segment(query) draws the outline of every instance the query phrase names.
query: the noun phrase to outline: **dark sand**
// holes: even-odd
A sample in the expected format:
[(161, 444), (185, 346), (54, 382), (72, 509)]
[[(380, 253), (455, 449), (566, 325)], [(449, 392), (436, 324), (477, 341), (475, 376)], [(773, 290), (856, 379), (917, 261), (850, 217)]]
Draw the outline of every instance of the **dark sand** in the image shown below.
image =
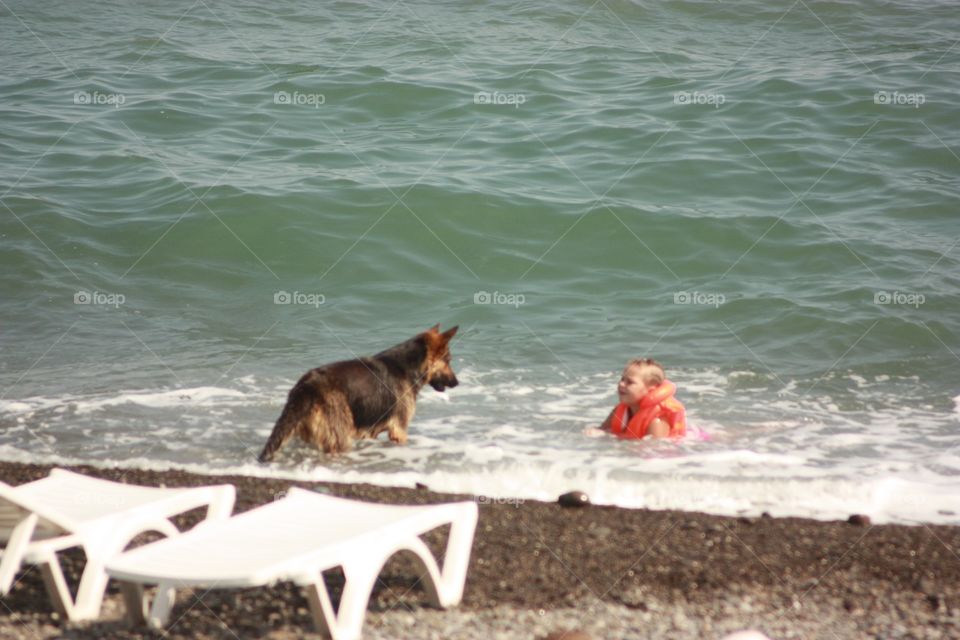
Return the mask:
[[(682, 512), (635, 510), (606, 507), (564, 508), (556, 504), (527, 501), (492, 504), (482, 503), (463, 603), (457, 610), (473, 612), (504, 605), (523, 610), (582, 608), (584, 618), (606, 609), (591, 607), (599, 600), (646, 612), (653, 603), (680, 604), (689, 617), (718, 616), (716, 602), (743, 599), (767, 603), (778, 616), (796, 616), (799, 631), (804, 616), (836, 616), (858, 631), (842, 637), (960, 637), (960, 527), (851, 524), (792, 518), (734, 518)], [(165, 638), (298, 637), (311, 627), (305, 599), (292, 584), (266, 589), (216, 591), (179, 598), (172, 619), (177, 621)], [(201, 476), (176, 471), (110, 470), (80, 466), (79, 472), (138, 484), (174, 486), (231, 483), (237, 487), (236, 513), (273, 500), (295, 485), (345, 497), (380, 502), (422, 504), (474, 498), (419, 489), (283, 481), (234, 476)], [(52, 613), (37, 569), (25, 571), (11, 593), (0, 601), (0, 637), (140, 638), (161, 636), (157, 632), (130, 628), (117, 619), (122, 611), (116, 587), (111, 583), (102, 623), (65, 623)], [(401, 555), (388, 562), (371, 599), (370, 612), (387, 611), (399, 605), (416, 613), (426, 602), (417, 575)], [(16, 485), (48, 474), (48, 467), (0, 462), (0, 480)], [(64, 562), (69, 580), (76, 580), (84, 557), (76, 552)], [(435, 552), (442, 547), (445, 531), (427, 538)], [(343, 580), (334, 574), (327, 581), (337, 598)], [(186, 516), (179, 524), (186, 527), (197, 520)], [(533, 637), (519, 628), (515, 637)]]

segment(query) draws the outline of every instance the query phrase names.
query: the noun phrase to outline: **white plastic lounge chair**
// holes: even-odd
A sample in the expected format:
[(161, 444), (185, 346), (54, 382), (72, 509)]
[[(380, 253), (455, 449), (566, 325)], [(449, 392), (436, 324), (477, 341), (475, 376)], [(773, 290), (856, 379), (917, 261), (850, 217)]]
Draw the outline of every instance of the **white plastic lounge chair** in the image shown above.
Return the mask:
[[(380, 505), (321, 495), (311, 491), (292, 488), (285, 498), (172, 538), (134, 549), (109, 561), (106, 568), (111, 577), (122, 581), (130, 621), (141, 625), (147, 612), (142, 584), (159, 585), (147, 622), (156, 629), (166, 625), (177, 587), (216, 588), (242, 588), (268, 586), (285, 580), (304, 587), (317, 631), (336, 640), (359, 639), (373, 585), (385, 562), (398, 551), (409, 550), (418, 558), (430, 604), (445, 608), (461, 601), (477, 518), (477, 504), (470, 502), (423, 506)], [(451, 524), (442, 570), (419, 535), (446, 524)], [(338, 608), (335, 612), (321, 572), (342, 566), (346, 581)]]
[[(57, 612), (71, 620), (98, 618), (108, 579), (103, 566), (109, 558), (122, 551), (135, 536), (147, 531), (156, 531), (168, 536), (178, 535), (179, 531), (168, 518), (206, 505), (208, 521), (229, 517), (236, 493), (232, 484), (191, 488), (156, 488), (125, 484), (91, 477), (60, 469), (53, 469), (48, 477), (14, 487), (0, 482), (0, 540), (6, 542), (0, 562), (0, 595), (8, 593), (21, 566), (24, 562), (40, 565), (45, 586)], [(57, 555), (60, 551), (78, 546), (83, 548), (87, 560), (79, 583), (76, 601), (71, 598)]]

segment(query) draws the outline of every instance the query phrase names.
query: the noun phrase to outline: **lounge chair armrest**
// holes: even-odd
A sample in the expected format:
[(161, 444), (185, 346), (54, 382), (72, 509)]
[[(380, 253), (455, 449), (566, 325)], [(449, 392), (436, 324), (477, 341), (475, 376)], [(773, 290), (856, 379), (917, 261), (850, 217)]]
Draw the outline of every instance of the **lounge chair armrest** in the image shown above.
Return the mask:
[(82, 536), (74, 534), (69, 534), (45, 540), (33, 541), (24, 556), (24, 560), (29, 563), (40, 564), (51, 561), (57, 553), (70, 548), (83, 546), (85, 541)]
[(232, 513), (235, 501), (236, 493), (235, 487), (231, 484), (224, 484), (207, 487), (212, 496), (207, 510), (206, 520), (222, 520), (230, 517)]

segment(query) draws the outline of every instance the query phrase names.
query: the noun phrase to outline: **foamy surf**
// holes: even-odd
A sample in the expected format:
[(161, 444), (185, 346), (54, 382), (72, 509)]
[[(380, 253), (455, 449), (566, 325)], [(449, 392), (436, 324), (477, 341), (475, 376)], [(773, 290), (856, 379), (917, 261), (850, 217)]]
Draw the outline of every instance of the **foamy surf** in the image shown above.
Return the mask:
[[(835, 519), (862, 512), (877, 522), (960, 524), (960, 456), (956, 452), (957, 397), (948, 411), (901, 404), (897, 398), (902, 380), (851, 374), (806, 403), (755, 377), (748, 390), (742, 387), (743, 376), (711, 370), (676, 371), (691, 423), (700, 435), (680, 441), (622, 441), (611, 436), (585, 437), (582, 429), (600, 423), (613, 402), (610, 375), (594, 374), (564, 381), (544, 370), (480, 370), (464, 366), (460, 372), (461, 386), (443, 395), (424, 390), (406, 448), (383, 441), (363, 442), (345, 456), (326, 458), (306, 445), (292, 444), (269, 466), (254, 461), (282, 405), (284, 380), (248, 376), (232, 384), (4, 400), (0, 406), (0, 458), (12, 461), (182, 470), (199, 473), (406, 486), (422, 483), (437, 491), (472, 494), (487, 500), (549, 500), (573, 489), (587, 492), (594, 503), (639, 508), (699, 511), (723, 515), (772, 515)], [(842, 412), (831, 407), (853, 403), (870, 404), (871, 410)], [(731, 385), (741, 402), (731, 404)]]

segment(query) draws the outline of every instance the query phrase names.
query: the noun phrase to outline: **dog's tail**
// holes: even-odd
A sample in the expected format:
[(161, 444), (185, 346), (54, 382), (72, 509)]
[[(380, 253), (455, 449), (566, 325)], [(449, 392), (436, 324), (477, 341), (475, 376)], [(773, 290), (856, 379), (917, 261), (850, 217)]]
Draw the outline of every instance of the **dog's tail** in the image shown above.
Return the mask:
[(296, 432), (302, 420), (306, 419), (310, 403), (297, 394), (291, 393), (289, 399), (280, 415), (268, 440), (258, 458), (261, 463), (270, 462), (276, 453)]

